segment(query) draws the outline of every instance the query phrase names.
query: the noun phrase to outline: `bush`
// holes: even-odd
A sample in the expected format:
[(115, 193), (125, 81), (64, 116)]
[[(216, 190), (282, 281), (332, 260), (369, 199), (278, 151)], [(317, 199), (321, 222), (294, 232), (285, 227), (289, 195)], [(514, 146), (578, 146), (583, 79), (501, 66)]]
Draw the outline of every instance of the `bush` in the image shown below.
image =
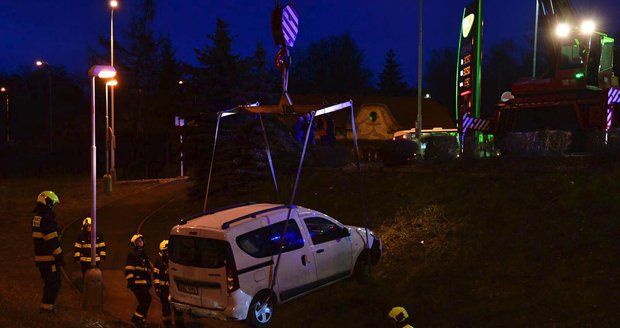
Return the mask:
[(380, 147), (379, 152), (380, 157), (386, 166), (392, 166), (403, 165), (414, 159), (415, 155), (419, 148), (415, 142), (407, 140), (402, 139), (398, 139), (393, 141), (387, 141)]
[(424, 160), (432, 162), (443, 162), (450, 161), (455, 159), (458, 153), (458, 144), (456, 138), (451, 136), (430, 136), (422, 140), (426, 143), (426, 148), (424, 154)]

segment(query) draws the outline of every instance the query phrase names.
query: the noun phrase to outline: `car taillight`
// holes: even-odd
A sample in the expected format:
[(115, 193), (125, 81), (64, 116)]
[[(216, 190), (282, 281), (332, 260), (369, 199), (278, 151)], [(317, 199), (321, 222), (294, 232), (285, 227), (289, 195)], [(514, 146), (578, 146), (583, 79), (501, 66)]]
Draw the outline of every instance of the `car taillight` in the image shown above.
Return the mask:
[(234, 263), (234, 262), (230, 261), (226, 261), (226, 271), (227, 289), (228, 293), (231, 293), (235, 291), (240, 288), (239, 283), (238, 277)]

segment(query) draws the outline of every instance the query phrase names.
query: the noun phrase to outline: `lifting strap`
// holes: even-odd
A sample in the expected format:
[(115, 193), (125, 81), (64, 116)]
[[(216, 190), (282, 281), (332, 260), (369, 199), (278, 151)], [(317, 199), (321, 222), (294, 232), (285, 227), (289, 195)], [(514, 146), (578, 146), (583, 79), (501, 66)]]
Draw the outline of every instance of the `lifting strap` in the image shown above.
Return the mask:
[[(359, 186), (362, 214), (365, 225), (366, 244), (365, 247), (368, 251), (370, 249), (369, 240), (369, 218), (367, 214), (365, 201), (364, 184), (360, 161), (358, 140), (355, 119), (354, 107), (352, 101), (347, 102), (335, 105), (316, 111), (311, 112), (311, 117), (306, 134), (301, 156), (299, 163), (295, 180), (292, 191), (286, 219), (281, 235), (278, 253), (270, 283), (270, 290), (273, 290), (276, 282), (283, 248), (285, 244), (286, 234), (294, 205), (299, 181), (306, 153), (313, 122), (315, 117), (337, 111), (345, 108), (350, 107), (352, 131), (354, 143), (355, 160), (358, 174)], [(371, 255), (369, 251), (366, 252), (369, 257), (369, 261)]]
[[(222, 117), (233, 115), (238, 112), (239, 108), (235, 108), (227, 110), (218, 112), (217, 117), (213, 146), (211, 160), (209, 170), (207, 185), (205, 195), (203, 208), (203, 212), (207, 212), (208, 206), (208, 199), (210, 188), (212, 176), (212, 172), (214, 164), (215, 159), (215, 155), (220, 125)], [(276, 176), (275, 167), (274, 167), (266, 130), (263, 121), (261, 113), (258, 113), (259, 118), (262, 132), (265, 144), (266, 155), (270, 169), (270, 171), (276, 192), (276, 194), (279, 194), (279, 190)], [(258, 103), (248, 106), (250, 107), (256, 107), (260, 105)]]

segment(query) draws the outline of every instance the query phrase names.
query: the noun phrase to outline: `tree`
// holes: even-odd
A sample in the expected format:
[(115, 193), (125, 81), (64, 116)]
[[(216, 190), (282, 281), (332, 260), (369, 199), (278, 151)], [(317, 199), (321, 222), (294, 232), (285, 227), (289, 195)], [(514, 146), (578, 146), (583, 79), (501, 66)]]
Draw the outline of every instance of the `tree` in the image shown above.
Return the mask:
[(453, 119), (455, 115), (454, 111), (455, 105), (455, 90), (456, 64), (457, 58), (456, 49), (452, 48), (437, 49), (432, 51), (430, 59), (426, 64), (426, 68), (425, 81), (428, 88), (428, 92), (432, 95), (433, 99), (448, 107)]
[(382, 71), (379, 76), (379, 90), (382, 94), (390, 96), (401, 96), (406, 94), (408, 88), (407, 84), (404, 80), (401, 67), (396, 58), (396, 54), (393, 49), (389, 49), (386, 55), (385, 63)]
[(293, 66), (291, 70), (290, 92), (317, 93), (362, 94), (371, 90), (370, 82), (371, 74), (364, 63), (364, 54), (352, 37), (348, 33), (338, 36), (331, 36), (310, 44), (307, 49), (299, 50), (293, 54)]
[(266, 56), (266, 52), (261, 42), (258, 42), (255, 50), (252, 56), (243, 60), (240, 62), (241, 72), (244, 89), (239, 96), (245, 98), (245, 102), (274, 103), (278, 101), (278, 96), (280, 92), (280, 85), (277, 71), (273, 67), (269, 65)]
[(216, 28), (214, 33), (207, 36), (208, 42), (202, 49), (195, 49), (196, 56), (200, 64), (195, 75), (195, 83), (198, 94), (204, 94), (206, 104), (212, 111), (216, 111), (224, 109), (239, 103), (238, 95), (241, 87), (240, 82), (239, 58), (232, 53), (232, 38), (230, 35), (228, 24), (223, 20), (218, 18), (216, 22)]

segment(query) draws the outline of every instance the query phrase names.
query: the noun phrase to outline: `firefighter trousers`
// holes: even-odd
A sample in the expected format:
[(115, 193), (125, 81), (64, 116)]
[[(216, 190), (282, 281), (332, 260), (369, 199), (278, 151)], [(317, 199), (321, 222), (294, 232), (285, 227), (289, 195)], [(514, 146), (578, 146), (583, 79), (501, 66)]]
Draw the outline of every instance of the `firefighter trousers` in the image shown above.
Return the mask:
[(162, 314), (163, 322), (165, 327), (172, 327), (172, 319), (173, 311), (175, 317), (174, 320), (177, 327), (184, 327), (184, 321), (183, 316), (181, 312), (174, 311), (171, 307), (170, 302), (168, 298), (169, 292), (165, 289), (159, 296), (162, 308)]
[(149, 288), (145, 287), (139, 287), (131, 289), (138, 301), (138, 305), (136, 309), (134, 314), (134, 318), (138, 318), (142, 320), (146, 321), (146, 319), (151, 302), (151, 296), (149, 290)]
[(37, 265), (44, 283), (44, 288), (41, 305), (42, 310), (52, 311), (56, 302), (61, 286), (61, 282), (60, 267), (53, 263), (45, 263)]

